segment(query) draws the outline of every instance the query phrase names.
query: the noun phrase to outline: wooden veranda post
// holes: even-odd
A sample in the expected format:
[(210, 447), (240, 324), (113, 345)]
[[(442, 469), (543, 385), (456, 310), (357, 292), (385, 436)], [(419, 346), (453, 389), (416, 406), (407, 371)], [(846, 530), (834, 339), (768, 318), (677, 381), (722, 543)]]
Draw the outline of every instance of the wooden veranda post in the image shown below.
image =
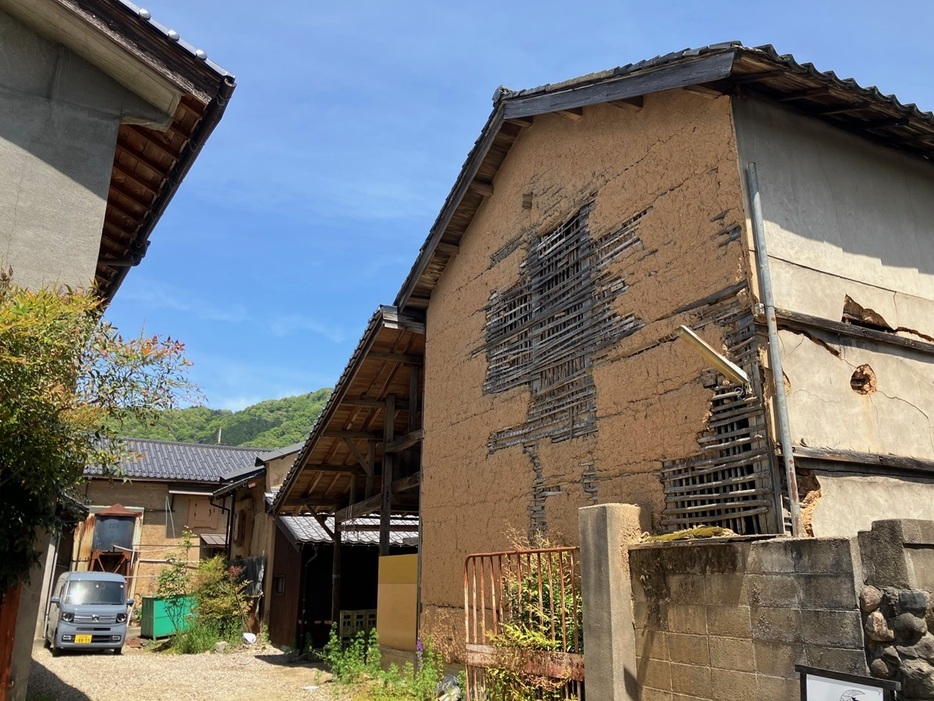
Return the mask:
[(384, 432), (382, 474), (382, 488), (381, 493), (382, 497), (380, 515), (380, 556), (389, 555), (392, 503), (392, 488), (394, 455), (386, 449), (394, 439), (394, 422), (396, 407), (396, 397), (393, 393), (386, 396), (384, 423)]

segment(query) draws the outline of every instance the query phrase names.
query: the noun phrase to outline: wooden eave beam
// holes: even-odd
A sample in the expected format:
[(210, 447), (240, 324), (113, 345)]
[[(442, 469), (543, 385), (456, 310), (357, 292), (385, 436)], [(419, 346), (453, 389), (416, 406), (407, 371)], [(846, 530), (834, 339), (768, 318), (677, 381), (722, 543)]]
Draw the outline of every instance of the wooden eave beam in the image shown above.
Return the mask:
[(564, 117), (572, 121), (580, 121), (583, 117), (583, 107), (577, 107), (575, 108), (570, 108), (562, 110), (557, 113), (561, 114)]
[(617, 108), (633, 111), (638, 111), (644, 108), (644, 98), (642, 95), (629, 98), (609, 101), (607, 104)]
[(533, 116), (528, 117), (516, 117), (505, 120), (506, 123), (511, 124), (523, 129), (533, 126)]
[(820, 87), (810, 88), (781, 95), (776, 96), (774, 99), (779, 102), (786, 102), (804, 99), (810, 99), (826, 95), (830, 92), (828, 86), (822, 86)]
[[(492, 183), (474, 179), (469, 185), (468, 190), (480, 195), (485, 198), (492, 197), (494, 193), (494, 188)], [(441, 250), (440, 247), (443, 243), (439, 243), (435, 250)]]
[(730, 78), (730, 82), (736, 84), (753, 83), (787, 75), (787, 70), (778, 69), (756, 73), (733, 74)]
[(408, 365), (416, 365), (420, 366), (424, 364), (424, 359), (422, 355), (385, 352), (371, 351), (366, 354), (366, 360), (374, 360), (398, 363)]
[(436, 251), (447, 255), (453, 257), (459, 254), (459, 245), (442, 242), (439, 242), (435, 248)]
[(301, 469), (304, 471), (322, 473), (340, 473), (362, 475), (366, 473), (360, 468), (354, 465), (341, 465), (319, 464), (307, 464)]
[(338, 510), (335, 513), (335, 519), (341, 522), (368, 515), (380, 509), (382, 502), (382, 494), (377, 494), (361, 501)]
[(691, 61), (649, 69), (621, 77), (611, 82), (596, 83), (559, 92), (504, 99), (504, 118), (508, 119), (584, 107), (588, 105), (629, 98), (726, 79), (731, 75), (736, 51), (726, 51), (697, 57)]
[(868, 101), (864, 100), (858, 102), (815, 109), (810, 112), (816, 116), (830, 116), (838, 114), (845, 114), (863, 110), (871, 106)]
[(157, 196), (160, 193), (158, 187), (153, 185), (145, 180), (140, 175), (133, 172), (128, 168), (124, 166), (116, 160), (113, 165), (113, 169), (116, 173), (133, 182), (137, 186), (143, 189), (153, 197)]
[(332, 429), (329, 429), (322, 432), (322, 437), (331, 438), (338, 438), (342, 439), (346, 438), (353, 439), (380, 440), (382, 439), (381, 434), (363, 431), (356, 431)]
[[(340, 400), (339, 405), (357, 407), (381, 409), (385, 407), (385, 403), (383, 400), (363, 398), (352, 398), (346, 397)], [(396, 409), (404, 410), (408, 409), (408, 402), (405, 400), (396, 400)]]
[(390, 453), (395, 453), (403, 451), (419, 443), (423, 440), (423, 429), (418, 429), (402, 436), (389, 443), (384, 446), (384, 451)]

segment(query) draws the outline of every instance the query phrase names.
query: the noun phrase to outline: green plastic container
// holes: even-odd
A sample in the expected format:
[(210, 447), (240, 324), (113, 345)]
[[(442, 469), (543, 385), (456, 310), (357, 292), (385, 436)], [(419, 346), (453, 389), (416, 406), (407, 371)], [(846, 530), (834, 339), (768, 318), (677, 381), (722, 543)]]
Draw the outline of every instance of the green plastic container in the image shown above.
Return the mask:
[[(188, 629), (190, 619), (194, 605), (194, 597), (173, 597), (169, 598), (155, 597), (142, 597), (141, 626), (141, 636), (148, 638), (158, 638), (170, 636)], [(178, 623), (178, 629), (176, 625), (176, 619)]]

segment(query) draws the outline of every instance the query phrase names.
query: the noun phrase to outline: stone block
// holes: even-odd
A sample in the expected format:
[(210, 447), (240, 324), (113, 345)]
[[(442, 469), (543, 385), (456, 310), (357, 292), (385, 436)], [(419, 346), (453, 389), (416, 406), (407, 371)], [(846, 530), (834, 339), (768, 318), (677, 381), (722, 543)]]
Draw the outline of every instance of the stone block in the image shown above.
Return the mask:
[(640, 701), (673, 701), (673, 697), (671, 691), (665, 691), (649, 688), (645, 688), (641, 690), (640, 697)]
[(906, 612), (897, 615), (892, 623), (893, 629), (900, 640), (913, 641), (917, 640), (927, 632), (927, 624), (924, 618), (913, 613)]
[(915, 659), (903, 661), (900, 670), (900, 679), (902, 683), (902, 693), (906, 699), (930, 699), (934, 698), (934, 667), (926, 661)]
[(668, 613), (668, 630), (672, 633), (682, 633), (707, 634), (706, 606), (698, 605), (670, 605)]
[(800, 613), (797, 609), (783, 608), (769, 608), (761, 607), (752, 610), (752, 630), (754, 640), (794, 643), (801, 641), (801, 618)]
[(748, 672), (756, 672), (754, 647), (750, 639), (710, 636), (708, 640), (710, 667), (714, 668)]
[(930, 520), (914, 519), (905, 519), (898, 521), (901, 527), (902, 541), (905, 545), (922, 546), (930, 546), (934, 549), (934, 521)]
[(756, 698), (757, 686), (756, 675), (746, 672), (722, 669), (711, 669), (711, 682), (717, 701), (748, 701)]
[(796, 674), (795, 678), (786, 678), (766, 676), (757, 676), (757, 686), (756, 699), (765, 700), (800, 701), (800, 681)]
[(636, 652), (637, 656), (660, 660), (669, 660), (669, 645), (668, 641), (669, 633), (647, 629), (636, 629), (635, 634), (635, 638)]
[(868, 670), (865, 653), (861, 650), (845, 648), (814, 646), (806, 646), (805, 647), (808, 660), (807, 664), (813, 667), (862, 676), (867, 676)]
[(751, 611), (750, 606), (734, 606), (708, 605), (707, 610), (707, 621), (709, 634), (722, 636), (742, 638), (750, 638), (752, 634)]
[(637, 681), (639, 686), (643, 688), (650, 688), (665, 691), (671, 691), (671, 671), (669, 662), (661, 660), (653, 660), (645, 658), (637, 658), (636, 666), (637, 670)]
[(706, 603), (705, 578), (701, 576), (688, 574), (673, 574), (668, 577), (669, 595), (670, 601), (674, 604), (702, 604)]
[(812, 539), (792, 539), (790, 548), (795, 564), (795, 571), (799, 573), (853, 574), (854, 570), (853, 556), (850, 539), (840, 538)]
[(710, 667), (702, 667), (691, 665), (671, 663), (671, 689), (674, 694), (684, 694), (707, 699), (712, 699), (711, 672)]
[(862, 622), (858, 611), (802, 610), (801, 615), (801, 633), (803, 641), (808, 645), (823, 645), (863, 650)]
[(703, 666), (710, 666), (710, 658), (708, 640), (707, 635), (681, 634), (672, 633), (669, 637), (670, 662)]
[(800, 574), (795, 577), (799, 601), (802, 608), (844, 610), (853, 610), (858, 604), (858, 600), (853, 579), (850, 575), (822, 574)]
[(885, 587), (910, 588), (907, 564), (904, 553), (902, 528), (899, 520), (874, 521), (870, 531), (859, 532), (858, 539), (865, 583), (881, 588)]
[(793, 573), (795, 569), (795, 564), (790, 547), (790, 539), (778, 539), (774, 540), (752, 543), (746, 568), (746, 572), (752, 574)]
[(790, 574), (749, 574), (747, 580), (748, 601), (752, 607), (797, 607), (798, 590), (795, 577)]
[(807, 664), (807, 657), (803, 645), (766, 641), (753, 641), (756, 671), (760, 675), (779, 677), (791, 677), (795, 675), (794, 668), (795, 664)]
[(739, 605), (746, 604), (748, 600), (747, 582), (748, 578), (745, 574), (738, 573), (732, 574), (716, 573), (705, 576), (706, 604), (711, 605)]
[(923, 617), (925, 615), (930, 604), (930, 596), (927, 592), (918, 590), (908, 590), (899, 592), (898, 597), (898, 606), (899, 610), (919, 614)]

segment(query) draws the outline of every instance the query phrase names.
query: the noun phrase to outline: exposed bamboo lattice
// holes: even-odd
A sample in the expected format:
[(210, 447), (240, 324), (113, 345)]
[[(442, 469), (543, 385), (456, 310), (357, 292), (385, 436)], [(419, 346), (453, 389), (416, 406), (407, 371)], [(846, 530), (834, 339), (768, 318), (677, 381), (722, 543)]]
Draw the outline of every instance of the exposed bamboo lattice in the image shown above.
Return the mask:
[[(638, 224), (652, 210), (643, 210), (599, 240), (593, 240), (587, 222), (593, 203), (588, 203), (557, 229), (529, 240), (519, 282), (504, 292), (494, 293), (487, 308), (486, 345), (488, 368), (483, 390), (500, 393), (524, 384), (531, 388), (532, 400), (526, 422), (492, 433), (487, 448), (492, 451), (548, 438), (556, 442), (596, 431), (596, 392), (591, 372), (594, 359), (607, 349), (642, 326), (642, 321), (633, 315), (621, 316), (612, 311), (616, 297), (628, 288), (624, 280), (610, 270), (609, 264), (639, 245)], [(513, 242), (492, 257), (491, 265), (504, 258), (512, 249)]]
[(705, 433), (698, 438), (699, 454), (691, 459), (667, 463), (663, 466), (662, 475), (666, 504), (661, 525), (673, 530), (703, 525), (723, 526), (743, 535), (776, 531), (773, 469), (769, 456), (769, 444), (761, 389), (758, 385), (758, 350), (752, 314), (749, 310), (738, 311), (735, 306), (730, 310), (713, 307), (705, 320), (732, 328), (725, 339), (731, 359), (745, 368), (753, 381), (752, 391), (748, 393), (718, 376), (711, 379), (710, 415)]

